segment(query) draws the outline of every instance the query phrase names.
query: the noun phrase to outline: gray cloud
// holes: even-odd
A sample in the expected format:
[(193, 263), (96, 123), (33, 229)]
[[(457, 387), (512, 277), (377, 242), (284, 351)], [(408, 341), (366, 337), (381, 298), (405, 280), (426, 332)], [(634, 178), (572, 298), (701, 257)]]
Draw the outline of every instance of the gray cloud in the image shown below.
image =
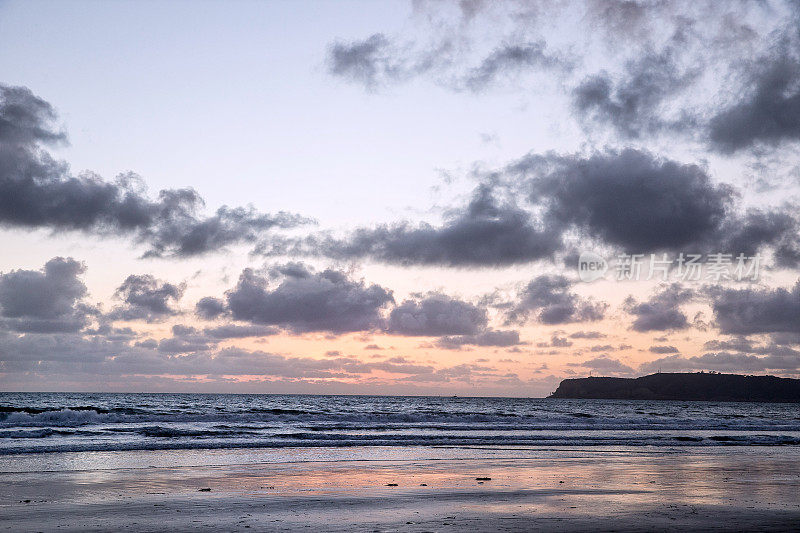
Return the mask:
[(233, 318), (258, 324), (279, 326), (297, 333), (316, 331), (327, 331), (335, 333), (369, 330), (380, 327), (382, 323), (380, 310), (393, 300), (391, 292), (377, 285), (367, 285), (362, 281), (351, 280), (342, 272), (330, 269), (315, 273), (307, 268), (293, 268), (275, 288), (270, 288), (266, 278), (249, 269), (243, 270), (236, 287), (226, 293), (227, 306)]
[(742, 99), (728, 108), (721, 111), (711, 118), (709, 124), (709, 136), (712, 147), (724, 153), (730, 153), (760, 145), (777, 146), (784, 141), (800, 141), (800, 61), (782, 51), (775, 57), (769, 57), (753, 63), (747, 86), (752, 88), (743, 95)]
[[(733, 210), (737, 191), (729, 185), (713, 183), (703, 168), (662, 158), (644, 150), (626, 149), (619, 151), (609, 149), (589, 155), (529, 154), (498, 171), (479, 174), (484, 181), (476, 187), (467, 206), (448, 210), (443, 225), (397, 223), (357, 229), (341, 239), (324, 232), (301, 238), (270, 240), (257, 247), (257, 252), (267, 256), (289, 255), (326, 257), (341, 260), (366, 259), (400, 265), (437, 265), (457, 267), (498, 267), (555, 258), (564, 251), (564, 236), (595, 240), (632, 253), (675, 251), (698, 253), (720, 252), (751, 255), (771, 246), (779, 266), (794, 267), (800, 260), (800, 224), (794, 205), (768, 209)], [(516, 205), (520, 197), (527, 199), (528, 205)]]
[(0, 333), (0, 372), (18, 376), (22, 373), (33, 373), (37, 376), (66, 377), (84, 376), (90, 384), (103, 376), (122, 378), (159, 375), (194, 376), (252, 375), (301, 379), (352, 377), (377, 371), (396, 374), (419, 375), (432, 372), (432, 367), (403, 360), (367, 363), (348, 357), (327, 358), (322, 360), (305, 357), (291, 357), (258, 351), (250, 351), (233, 348), (217, 350), (195, 329), (179, 325), (173, 332), (173, 337), (159, 341), (145, 341), (132, 346), (124, 342), (109, 341), (103, 338), (88, 340), (77, 334), (11, 335)]
[(196, 314), (200, 317), (207, 320), (212, 320), (220, 316), (225, 313), (227, 309), (224, 301), (218, 298), (212, 297), (203, 297), (196, 303), (195, 310)]
[(566, 277), (558, 275), (540, 275), (529, 282), (521, 292), (518, 298), (507, 311), (507, 318), (510, 323), (523, 323), (531, 317), (540, 322), (547, 324), (560, 324), (574, 322), (594, 321), (602, 319), (608, 304), (580, 297), (576, 294), (570, 291), (572, 284)]
[(776, 265), (784, 267), (795, 267), (800, 261), (800, 222), (797, 216), (798, 210), (797, 206), (787, 205), (780, 209), (775, 209), (768, 211), (760, 209), (749, 209), (746, 213), (729, 216), (722, 225), (718, 233), (719, 237), (715, 239), (720, 249), (728, 250), (736, 254), (742, 253), (748, 256), (752, 256), (759, 252), (764, 245), (773, 246)]
[(782, 288), (768, 289), (713, 289), (711, 293), (716, 324), (722, 333), (745, 335), (763, 333), (800, 333), (800, 280), (789, 290)]
[(680, 309), (681, 305), (690, 301), (695, 296), (692, 290), (683, 288), (679, 283), (674, 283), (665, 287), (651, 297), (645, 302), (640, 303), (631, 297), (626, 300), (624, 306), (625, 310), (636, 317), (632, 325), (633, 330), (641, 332), (684, 329), (690, 326), (686, 316)]
[(518, 72), (535, 69), (552, 69), (569, 70), (572, 66), (569, 61), (557, 55), (551, 54), (546, 51), (547, 46), (544, 41), (540, 40), (535, 42), (511, 43), (504, 43), (497, 47), (476, 66), (468, 72), (461, 82), (466, 89), (476, 92), (481, 91), (496, 82), (499, 78), (507, 77)]
[(334, 76), (359, 84), (370, 90), (393, 83), (404, 82), (418, 75), (423, 74), (441, 66), (442, 62), (446, 62), (447, 43), (443, 43), (433, 50), (424, 50), (411, 54), (403, 51), (398, 45), (381, 33), (376, 33), (364, 39), (347, 42), (339, 41), (330, 45), (327, 58), (329, 73)]
[(88, 292), (80, 277), (85, 271), (85, 265), (71, 258), (56, 257), (48, 261), (41, 271), (23, 270), (16, 270), (0, 275), (0, 311), (5, 327), (15, 331), (45, 333), (78, 331), (87, 324), (87, 315), (95, 313), (94, 309), (80, 302)]
[(611, 124), (621, 136), (628, 138), (637, 138), (643, 135), (651, 135), (665, 129), (689, 129), (696, 124), (689, 115), (669, 120), (662, 116), (661, 104), (669, 97), (686, 88), (697, 78), (697, 72), (690, 70), (685, 72), (680, 69), (675, 58), (676, 53), (674, 47), (668, 47), (658, 53), (649, 50), (643, 55), (627, 62), (622, 75), (616, 82), (605, 72), (588, 77), (573, 90), (573, 107), (581, 118), (591, 118), (596, 121)]
[(464, 346), (497, 347), (506, 347), (520, 345), (519, 332), (510, 330), (488, 330), (477, 334), (468, 335), (445, 336), (437, 339), (436, 346), (447, 349), (458, 349)]
[(432, 76), (436, 82), (452, 90), (480, 92), (502, 80), (530, 71), (555, 71), (566, 72), (572, 69), (572, 62), (560, 54), (548, 51), (546, 43), (542, 40), (507, 39), (497, 43), (490, 52), (480, 57), (470, 66), (465, 66), (472, 61), (465, 48), (457, 46), (452, 35), (421, 45), (415, 42), (400, 42), (381, 33), (376, 33), (362, 40), (334, 42), (329, 46), (327, 60), (329, 74), (363, 86), (370, 91), (391, 84), (403, 83), (420, 76)]
[(0, 85), (0, 208), (0, 226), (26, 229), (47, 228), (57, 231), (72, 230), (107, 236), (129, 236), (146, 246), (145, 256), (190, 256), (218, 250), (228, 245), (254, 242), (270, 229), (295, 227), (311, 221), (296, 215), (282, 212), (275, 215), (261, 214), (251, 207), (240, 208), (221, 207), (210, 217), (197, 213), (204, 205), (203, 199), (192, 189), (162, 190), (155, 201), (147, 197), (141, 180), (133, 174), (120, 175), (115, 182), (109, 182), (94, 174), (71, 175), (66, 164), (52, 158), (42, 146), (65, 141), (65, 134), (52, 129), (55, 113), (52, 107), (25, 88)]
[(184, 283), (174, 284), (158, 280), (153, 275), (129, 275), (115, 292), (115, 298), (122, 300), (123, 304), (115, 308), (107, 315), (110, 320), (144, 320), (148, 322), (155, 322), (179, 314), (179, 310), (175, 307), (183, 295), (186, 287)]
[(633, 368), (607, 356), (601, 356), (578, 363), (568, 363), (568, 366), (590, 368), (590, 369), (607, 373), (626, 374), (630, 374), (634, 372)]
[(472, 304), (455, 299), (440, 293), (430, 293), (418, 299), (404, 301), (390, 312), (387, 331), (392, 334), (414, 336), (476, 335), (483, 332), (487, 325), (488, 320), (486, 311)]
[(413, 225), (405, 223), (358, 229), (345, 239), (337, 239), (327, 236), (311, 236), (290, 246), (276, 249), (261, 248), (266, 255), (289, 254), (324, 256), (342, 260), (368, 258), (382, 262), (406, 265), (441, 265), (461, 267), (474, 266), (497, 266), (515, 264), (548, 257), (561, 246), (560, 233), (539, 228), (530, 213), (511, 204), (502, 204), (496, 199), (490, 186), (482, 185), (476, 189), (470, 202), (464, 210), (455, 210), (448, 215), (444, 224), (438, 227), (427, 224)]
[(651, 353), (662, 354), (673, 353), (677, 353), (680, 351), (676, 347), (672, 346), (652, 346), (648, 349)]
[(508, 171), (523, 176), (533, 172), (541, 175), (530, 180), (531, 200), (546, 207), (549, 226), (572, 226), (591, 236), (633, 252), (672, 249), (705, 241), (715, 235), (725, 216), (733, 195), (729, 187), (713, 184), (704, 170), (695, 165), (688, 165), (657, 157), (649, 152), (632, 149), (610, 150), (594, 154), (586, 158), (578, 156), (529, 156), (510, 166)]
[(374, 34), (364, 40), (346, 43), (340, 42), (332, 44), (329, 51), (329, 65), (330, 73), (336, 76), (347, 78), (361, 83), (368, 87), (373, 87), (386, 77), (394, 78), (397, 74), (398, 67), (389, 63), (388, 52), (389, 42), (383, 34)]

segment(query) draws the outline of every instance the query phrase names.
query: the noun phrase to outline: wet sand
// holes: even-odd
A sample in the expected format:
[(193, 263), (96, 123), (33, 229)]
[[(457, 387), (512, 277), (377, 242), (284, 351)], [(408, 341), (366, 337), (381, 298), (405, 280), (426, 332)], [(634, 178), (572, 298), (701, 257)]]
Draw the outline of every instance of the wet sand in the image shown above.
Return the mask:
[[(142, 468), (85, 468), (85, 458), (47, 458), (42, 465), (71, 464), (79, 467), (36, 472), (24, 467), (0, 474), (0, 530), (19, 531), (214, 531), (525, 531), (535, 529), (547, 531), (783, 531), (800, 529), (800, 449), (771, 447), (688, 448), (667, 451), (643, 449), (486, 450), (457, 451), (424, 449), (420, 459), (369, 460), (370, 450), (364, 448), (362, 458), (315, 462), (307, 458), (327, 455), (313, 450), (281, 450), (282, 461), (258, 462), (258, 451), (250, 452), (248, 464), (176, 466), (151, 465), (154, 453), (125, 452), (124, 464), (141, 463)], [(392, 456), (414, 457), (414, 449), (390, 450)]]

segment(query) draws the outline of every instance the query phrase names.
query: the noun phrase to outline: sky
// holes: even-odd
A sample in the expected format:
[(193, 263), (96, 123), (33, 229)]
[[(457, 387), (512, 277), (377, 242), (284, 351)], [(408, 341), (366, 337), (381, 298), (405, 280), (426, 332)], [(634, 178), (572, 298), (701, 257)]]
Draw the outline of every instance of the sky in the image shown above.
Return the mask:
[(564, 378), (598, 375), (632, 377), (658, 372), (710, 371), (800, 377), (800, 10), (794, 2), (565, 1), (157, 2), (43, 1), (0, 1), (0, 279), (0, 391), (148, 391), (545, 396)]

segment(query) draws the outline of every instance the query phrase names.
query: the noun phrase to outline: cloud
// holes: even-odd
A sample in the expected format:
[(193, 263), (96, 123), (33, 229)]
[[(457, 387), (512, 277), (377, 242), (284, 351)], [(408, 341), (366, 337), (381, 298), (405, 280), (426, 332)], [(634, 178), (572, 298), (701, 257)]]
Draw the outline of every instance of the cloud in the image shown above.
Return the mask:
[(714, 316), (717, 326), (722, 333), (744, 335), (764, 333), (800, 333), (800, 280), (789, 290), (783, 288), (743, 289), (715, 289), (711, 291)]
[(628, 148), (620, 151), (608, 150), (587, 157), (565, 155), (531, 156), (522, 159), (509, 167), (511, 173), (524, 176), (533, 173), (538, 175), (529, 180), (531, 201), (545, 207), (549, 226), (571, 226), (590, 236), (632, 252), (676, 249), (708, 240), (720, 227), (733, 196), (732, 188), (713, 184), (704, 170), (696, 165), (683, 164), (656, 156), (646, 151)]
[(48, 261), (42, 270), (14, 270), (0, 275), (0, 313), (5, 327), (18, 332), (32, 332), (49, 333), (78, 331), (87, 324), (87, 314), (93, 314), (95, 310), (80, 302), (88, 292), (80, 277), (85, 271), (85, 265), (71, 258), (56, 257)]
[(649, 50), (641, 56), (627, 62), (620, 78), (615, 83), (606, 72), (589, 76), (573, 90), (573, 107), (580, 118), (590, 118), (598, 122), (610, 124), (623, 138), (638, 138), (644, 135), (651, 135), (665, 129), (689, 129), (695, 125), (691, 117), (683, 116), (671, 120), (663, 118), (661, 106), (664, 100), (689, 86), (697, 77), (697, 72), (691, 70), (683, 72), (677, 64), (675, 48), (670, 46), (658, 53)]
[(431, 39), (425, 43), (388, 37), (382, 33), (375, 33), (363, 39), (349, 41), (337, 40), (328, 47), (327, 62), (328, 70), (331, 75), (362, 86), (368, 90), (375, 90), (388, 85), (404, 83), (421, 76), (431, 76), (436, 83), (452, 90), (478, 93), (499, 82), (530, 71), (545, 71), (568, 72), (573, 68), (572, 62), (561, 54), (548, 51), (546, 42), (542, 39), (528, 40), (514, 36), (498, 41), (489, 51), (482, 54), (471, 54), (467, 47), (459, 46), (453, 36)]
[(577, 339), (592, 339), (605, 338), (607, 335), (600, 332), (594, 331), (579, 331), (573, 333), (569, 335), (570, 338)]
[(218, 250), (229, 245), (254, 242), (269, 230), (296, 227), (311, 221), (290, 213), (262, 214), (251, 207), (221, 207), (211, 216), (200, 215), (199, 211), (204, 205), (203, 199), (192, 189), (161, 190), (156, 201), (150, 199), (140, 178), (132, 173), (121, 175), (112, 183), (95, 174), (71, 175), (65, 162), (54, 160), (42, 146), (65, 141), (65, 133), (54, 130), (51, 125), (56, 116), (52, 107), (25, 88), (0, 85), (0, 220), (0, 227), (29, 229), (46, 228), (56, 231), (80, 231), (102, 236), (127, 236), (146, 246), (145, 256), (192, 256)]
[(512, 303), (506, 313), (508, 322), (513, 323), (522, 323), (532, 317), (539, 322), (546, 324), (559, 324), (575, 322), (595, 321), (603, 318), (608, 304), (581, 297), (570, 291), (572, 284), (566, 277), (559, 275), (540, 275), (529, 282), (520, 293), (516, 302)]
[(773, 57), (769, 57), (753, 62), (748, 84), (749, 91), (745, 92), (740, 100), (712, 117), (709, 122), (709, 137), (712, 148), (724, 153), (731, 153), (744, 149), (760, 146), (777, 146), (785, 142), (800, 140), (800, 62), (783, 50)]
[(48, 125), (56, 119), (57, 115), (51, 104), (36, 96), (28, 88), (0, 85), (0, 142), (6, 143), (10, 146), (22, 146), (38, 142), (49, 144), (66, 142), (66, 133), (52, 130)]
[(458, 349), (464, 346), (497, 347), (506, 347), (520, 345), (519, 332), (510, 330), (488, 330), (477, 334), (469, 335), (445, 336), (438, 339), (436, 345), (441, 348), (450, 349)]
[(234, 319), (258, 324), (278, 326), (296, 333), (319, 331), (339, 333), (370, 330), (382, 326), (381, 309), (393, 301), (392, 293), (377, 285), (367, 285), (362, 281), (351, 280), (344, 272), (331, 269), (316, 273), (306, 267), (298, 268), (294, 266), (275, 287), (270, 287), (267, 278), (250, 269), (243, 271), (235, 288), (226, 293), (227, 307)]
[(640, 366), (640, 372), (652, 372), (663, 371), (672, 372), (702, 370), (709, 370), (723, 372), (753, 372), (776, 371), (793, 374), (800, 370), (800, 358), (796, 355), (770, 355), (762, 357), (740, 353), (718, 352), (720, 353), (708, 353), (698, 356), (687, 358), (676, 355), (666, 357), (645, 363)]
[(496, 82), (500, 78), (531, 69), (554, 69), (569, 70), (572, 66), (570, 62), (559, 56), (546, 52), (547, 45), (542, 39), (534, 42), (514, 43), (504, 43), (498, 46), (475, 67), (470, 70), (461, 82), (464, 87), (473, 92), (479, 92)]
[(634, 369), (627, 365), (626, 365), (615, 359), (610, 358), (606, 356), (599, 357), (584, 361), (580, 363), (568, 363), (568, 366), (590, 368), (590, 369), (607, 373), (626, 374), (634, 373)]
[(733, 209), (737, 191), (729, 185), (713, 183), (704, 168), (663, 158), (644, 150), (628, 148), (620, 151), (608, 149), (590, 154), (528, 154), (497, 171), (476, 173), (483, 182), (475, 188), (467, 205), (447, 210), (442, 225), (399, 223), (359, 228), (340, 238), (323, 231), (299, 238), (271, 239), (259, 245), (255, 252), (267, 256), (293, 256), (324, 257), (342, 261), (365, 259), (404, 266), (427, 265), (458, 267), (501, 267), (546, 259), (553, 260), (566, 252), (564, 239), (577, 239), (585, 245), (598, 244), (633, 253), (673, 252), (700, 253), (721, 252), (751, 256), (770, 246), (779, 266), (794, 267), (800, 260), (800, 223), (794, 204), (768, 209), (751, 208), (743, 213)]
[(684, 329), (690, 326), (686, 316), (680, 309), (681, 305), (690, 301), (695, 296), (692, 290), (683, 288), (679, 283), (674, 283), (663, 288), (645, 302), (639, 303), (632, 297), (627, 298), (624, 305), (625, 310), (636, 317), (632, 325), (633, 330), (641, 332)]
[(200, 317), (207, 320), (212, 320), (220, 316), (225, 313), (227, 309), (224, 301), (218, 298), (212, 297), (203, 297), (196, 303), (195, 310), (196, 314)]
[(123, 304), (114, 308), (107, 316), (112, 320), (144, 320), (148, 322), (156, 322), (180, 313), (176, 306), (178, 302), (182, 297), (186, 287), (185, 283), (174, 284), (159, 280), (148, 274), (143, 275), (129, 275), (115, 291), (115, 298), (122, 300)]
[(490, 185), (482, 185), (477, 188), (465, 209), (451, 211), (441, 226), (426, 224), (414, 225), (403, 223), (358, 229), (342, 240), (327, 236), (311, 236), (290, 246), (273, 249), (262, 247), (260, 251), (267, 255), (292, 254), (329, 257), (340, 260), (367, 258), (382, 262), (403, 265), (438, 265), (459, 267), (511, 265), (548, 257), (561, 246), (560, 234), (540, 228), (530, 213), (509, 203), (501, 203), (494, 196)]
[(406, 300), (392, 310), (389, 315), (387, 331), (391, 334), (413, 336), (431, 336), (464, 335), (473, 336), (480, 333), (486, 334), (483, 330), (487, 327), (488, 320), (486, 311), (470, 303), (455, 299), (440, 293), (430, 293), (422, 297), (412, 300)]
[(423, 50), (413, 54), (404, 53), (400, 46), (381, 33), (375, 33), (364, 39), (346, 42), (338, 40), (329, 46), (327, 60), (329, 74), (363, 86), (369, 91), (393, 83), (400, 83), (435, 69), (446, 59), (446, 42), (434, 50)]
[(680, 351), (676, 347), (672, 346), (652, 346), (648, 348), (650, 352), (658, 354), (677, 353)]
[(773, 246), (776, 265), (784, 267), (794, 268), (800, 261), (800, 222), (797, 217), (798, 206), (787, 205), (782, 208), (776, 208), (768, 211), (755, 208), (751, 208), (743, 214), (737, 214), (729, 216), (722, 225), (719, 231), (719, 236), (716, 240), (720, 250), (727, 250), (736, 255), (741, 254), (748, 256), (754, 256), (763, 246), (768, 245)]
[(215, 327), (203, 329), (203, 333), (208, 336), (219, 340), (253, 337), (261, 337), (275, 335), (279, 333), (279, 329), (271, 326), (247, 325), (226, 324)]
[(389, 63), (388, 52), (389, 42), (385, 36), (377, 33), (361, 41), (356, 41), (347, 43), (339, 42), (332, 44), (329, 51), (329, 68), (330, 74), (359, 82), (368, 87), (373, 87), (386, 77), (392, 78), (396, 76), (397, 68)]

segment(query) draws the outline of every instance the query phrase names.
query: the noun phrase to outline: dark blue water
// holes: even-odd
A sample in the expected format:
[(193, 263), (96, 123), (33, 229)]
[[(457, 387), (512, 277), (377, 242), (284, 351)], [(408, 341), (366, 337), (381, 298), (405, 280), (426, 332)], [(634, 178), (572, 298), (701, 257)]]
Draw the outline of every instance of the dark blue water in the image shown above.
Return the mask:
[(769, 445), (800, 446), (800, 405), (787, 404), (708, 403), (696, 402), (565, 400), (494, 398), (271, 395), (27, 393), (0, 393), (0, 454), (75, 451), (309, 447), (399, 446), (696, 446)]

